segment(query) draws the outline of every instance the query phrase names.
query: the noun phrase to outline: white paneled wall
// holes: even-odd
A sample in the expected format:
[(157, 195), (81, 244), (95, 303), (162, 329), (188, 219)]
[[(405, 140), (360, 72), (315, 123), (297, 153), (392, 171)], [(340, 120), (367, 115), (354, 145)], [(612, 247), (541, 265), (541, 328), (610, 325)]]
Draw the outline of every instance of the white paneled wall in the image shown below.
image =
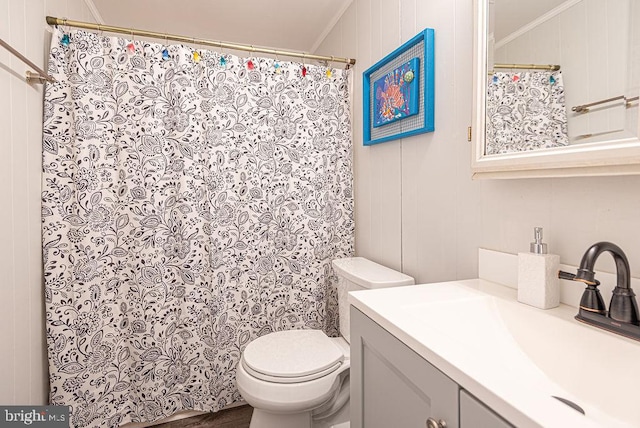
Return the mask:
[[(470, 169), (470, 144), (466, 140), (466, 131), (471, 122), (472, 96), (472, 54), (473, 2), (469, 0), (355, 0), (319, 49), (320, 53), (355, 57), (353, 124), (354, 128), (356, 253), (401, 270), (424, 282), (477, 277), (477, 250), (479, 246), (506, 252), (528, 251), (535, 226), (542, 226), (550, 249), (560, 255), (563, 263), (577, 265), (588, 246), (600, 240), (609, 240), (621, 246), (629, 256), (633, 276), (640, 276), (640, 176), (616, 177), (472, 181)], [(362, 72), (425, 27), (435, 28), (436, 63), (435, 132), (369, 147), (362, 146)], [(600, 269), (611, 271), (614, 266), (606, 255), (597, 262)], [(575, 56), (580, 57), (580, 48), (576, 48)]]
[[(23, 74), (29, 68), (0, 47), (0, 203), (2, 207), (0, 211), (0, 405), (45, 404), (47, 400), (48, 386), (44, 325), (44, 311), (41, 251), (40, 214), (42, 115), (43, 90), (41, 85), (28, 85)], [(83, 0), (0, 0), (0, 37), (44, 69), (50, 35), (46, 30), (45, 15), (50, 15), (88, 21), (94, 21)]]
[[(356, 253), (405, 272), (424, 282), (476, 276), (476, 254), (480, 233), (480, 185), (470, 180), (470, 144), (466, 141), (467, 129), (471, 121), (471, 70), (472, 2), (467, 0), (444, 0), (434, 1), (412, 0), (355, 0), (318, 50), (319, 53), (354, 57), (358, 59), (354, 71), (355, 88), (353, 113), (356, 214)], [(435, 132), (367, 147), (362, 146), (362, 72), (427, 27), (435, 29), (436, 94)]]

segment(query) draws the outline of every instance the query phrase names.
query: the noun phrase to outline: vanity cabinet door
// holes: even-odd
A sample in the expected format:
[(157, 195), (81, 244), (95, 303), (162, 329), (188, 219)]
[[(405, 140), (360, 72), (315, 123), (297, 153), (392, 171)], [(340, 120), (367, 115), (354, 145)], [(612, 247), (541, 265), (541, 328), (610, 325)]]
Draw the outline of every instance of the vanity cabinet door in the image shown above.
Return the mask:
[(351, 372), (350, 376), (351, 400), (351, 428), (426, 427), (429, 417), (436, 421), (443, 420), (448, 428), (458, 428), (458, 405), (459, 389), (458, 385), (404, 344), (351, 305)]
[(503, 419), (487, 407), (464, 390), (460, 389), (460, 428), (513, 428), (513, 426), (508, 423)]

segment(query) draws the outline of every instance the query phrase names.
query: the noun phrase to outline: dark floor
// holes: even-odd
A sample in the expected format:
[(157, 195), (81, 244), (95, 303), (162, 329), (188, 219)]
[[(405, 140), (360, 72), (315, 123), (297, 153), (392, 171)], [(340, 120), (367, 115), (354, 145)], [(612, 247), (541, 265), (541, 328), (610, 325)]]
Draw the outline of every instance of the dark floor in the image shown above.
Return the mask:
[(155, 428), (203, 428), (207, 427), (218, 428), (248, 428), (250, 423), (253, 408), (247, 405), (226, 409), (218, 412), (201, 415), (175, 421), (165, 423), (153, 426)]

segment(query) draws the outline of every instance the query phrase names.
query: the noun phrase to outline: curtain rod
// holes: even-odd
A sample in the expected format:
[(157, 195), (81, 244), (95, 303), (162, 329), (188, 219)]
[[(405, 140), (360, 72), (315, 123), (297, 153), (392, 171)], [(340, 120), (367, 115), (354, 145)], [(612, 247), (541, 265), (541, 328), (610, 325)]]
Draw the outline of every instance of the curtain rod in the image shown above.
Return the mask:
[(539, 65), (535, 64), (494, 64), (492, 68), (511, 69), (523, 69), (546, 70), (555, 71), (560, 70), (561, 66), (560, 65), (550, 64)]
[(256, 47), (252, 45), (245, 45), (227, 42), (209, 40), (144, 30), (92, 23), (70, 20), (47, 16), (45, 21), (50, 25), (58, 25), (123, 34), (169, 40), (186, 43), (217, 47), (227, 49), (255, 52), (284, 56), (332, 62), (346, 63), (348, 67), (356, 63), (356, 59), (311, 54), (261, 47)]
[(6, 42), (0, 38), (0, 45), (11, 53), (24, 63), (30, 67), (38, 73), (33, 73), (29, 71), (26, 71), (26, 78), (27, 82), (32, 83), (42, 83), (45, 81), (53, 82), (55, 80), (51, 76), (39, 67)]

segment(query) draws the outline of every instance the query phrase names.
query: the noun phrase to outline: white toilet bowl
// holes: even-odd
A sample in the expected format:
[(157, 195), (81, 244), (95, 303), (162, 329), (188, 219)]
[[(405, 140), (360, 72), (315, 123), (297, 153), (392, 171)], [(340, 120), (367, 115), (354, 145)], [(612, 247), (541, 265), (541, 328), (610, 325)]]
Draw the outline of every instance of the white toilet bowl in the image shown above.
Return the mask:
[(313, 420), (324, 419), (336, 413), (348, 400), (348, 379), (350, 363), (348, 343), (341, 338), (329, 338), (320, 330), (290, 330), (265, 335), (251, 342), (244, 351), (236, 375), (237, 386), (243, 397), (254, 409), (250, 428), (259, 427), (305, 428), (314, 426)]
[(334, 260), (333, 265), (338, 278), (338, 293), (340, 309), (341, 338), (330, 338), (321, 330), (295, 330), (276, 332), (258, 338), (248, 344), (238, 365), (236, 379), (238, 388), (245, 401), (254, 408), (250, 428), (328, 428), (336, 424), (349, 422), (349, 371), (350, 365), (348, 336), (349, 324), (347, 293), (358, 289), (375, 288), (414, 284), (413, 278), (360, 257)]

